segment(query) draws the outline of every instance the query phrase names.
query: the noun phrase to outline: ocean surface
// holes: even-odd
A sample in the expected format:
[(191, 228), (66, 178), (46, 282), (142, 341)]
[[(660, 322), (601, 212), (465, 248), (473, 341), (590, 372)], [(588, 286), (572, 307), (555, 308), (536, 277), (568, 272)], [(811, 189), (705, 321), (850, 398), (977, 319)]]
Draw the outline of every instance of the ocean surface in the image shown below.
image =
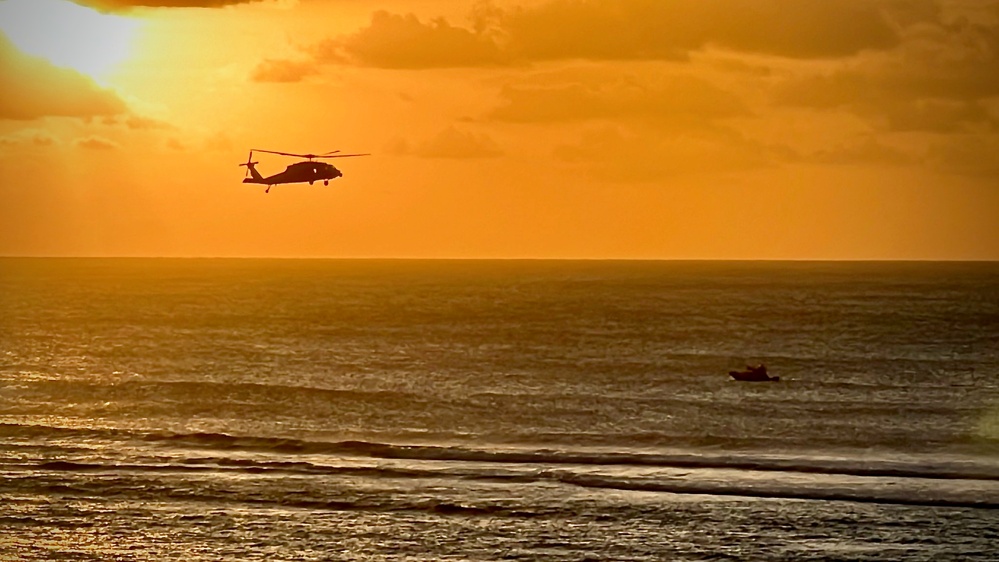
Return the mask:
[[(999, 263), (864, 263), (120, 259), (7, 259), (0, 259), (0, 560), (232, 561), (259, 560), (629, 560), (999, 560)], [(780, 382), (736, 382), (727, 372), (762, 362)]]

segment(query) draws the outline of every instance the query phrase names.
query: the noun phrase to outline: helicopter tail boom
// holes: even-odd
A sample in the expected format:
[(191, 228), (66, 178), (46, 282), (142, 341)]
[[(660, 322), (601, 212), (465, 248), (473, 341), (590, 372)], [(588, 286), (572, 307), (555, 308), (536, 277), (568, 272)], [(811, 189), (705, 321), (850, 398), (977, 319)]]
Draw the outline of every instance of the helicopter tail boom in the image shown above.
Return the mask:
[(250, 177), (244, 179), (242, 183), (264, 183), (264, 178), (255, 168), (256, 161), (252, 163), (244, 164), (241, 166), (247, 166)]

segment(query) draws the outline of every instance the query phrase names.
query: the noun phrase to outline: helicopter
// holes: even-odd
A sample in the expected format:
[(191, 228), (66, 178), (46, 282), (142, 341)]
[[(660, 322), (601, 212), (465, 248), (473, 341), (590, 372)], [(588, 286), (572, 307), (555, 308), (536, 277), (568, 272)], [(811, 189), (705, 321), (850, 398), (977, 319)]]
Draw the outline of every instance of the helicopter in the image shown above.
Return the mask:
[[(264, 193), (269, 193), (270, 188), (276, 184), (299, 183), (308, 182), (311, 186), (315, 181), (322, 180), (325, 185), (329, 185), (329, 181), (342, 176), (342, 172), (332, 165), (324, 162), (314, 161), (318, 159), (364, 156), (370, 154), (339, 154), (339, 150), (329, 152), (321, 154), (299, 154), (259, 149), (251, 149), (246, 163), (239, 164), (247, 168), (247, 177), (242, 182), (268, 185)], [(252, 162), (253, 152), (259, 152), (307, 159), (305, 161), (297, 162), (287, 166), (286, 170), (268, 177), (263, 177), (254, 166), (260, 162)]]

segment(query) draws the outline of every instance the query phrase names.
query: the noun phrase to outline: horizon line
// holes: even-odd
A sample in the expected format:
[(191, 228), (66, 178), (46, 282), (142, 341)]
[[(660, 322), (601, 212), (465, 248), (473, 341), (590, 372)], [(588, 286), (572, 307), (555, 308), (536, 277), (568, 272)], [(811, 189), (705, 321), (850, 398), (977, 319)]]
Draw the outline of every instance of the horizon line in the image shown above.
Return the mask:
[(340, 261), (552, 261), (577, 262), (725, 262), (822, 263), (999, 263), (999, 258), (805, 258), (672, 258), (650, 257), (455, 257), (369, 256), (196, 256), (114, 255), (0, 255), (0, 259), (36, 259), (71, 260), (75, 259), (88, 260), (102, 259), (113, 260), (289, 260)]

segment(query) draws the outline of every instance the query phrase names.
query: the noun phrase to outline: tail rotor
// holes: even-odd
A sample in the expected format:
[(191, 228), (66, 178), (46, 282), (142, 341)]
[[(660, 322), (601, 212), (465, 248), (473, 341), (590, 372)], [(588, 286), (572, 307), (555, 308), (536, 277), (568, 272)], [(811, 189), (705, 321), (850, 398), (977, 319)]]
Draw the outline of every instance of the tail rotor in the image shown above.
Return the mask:
[(240, 167), (247, 167), (246, 176), (247, 178), (251, 177), (252, 169), (253, 171), (253, 166), (259, 163), (252, 161), (253, 150), (251, 150), (248, 156), (247, 162), (239, 164)]

